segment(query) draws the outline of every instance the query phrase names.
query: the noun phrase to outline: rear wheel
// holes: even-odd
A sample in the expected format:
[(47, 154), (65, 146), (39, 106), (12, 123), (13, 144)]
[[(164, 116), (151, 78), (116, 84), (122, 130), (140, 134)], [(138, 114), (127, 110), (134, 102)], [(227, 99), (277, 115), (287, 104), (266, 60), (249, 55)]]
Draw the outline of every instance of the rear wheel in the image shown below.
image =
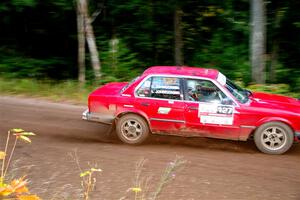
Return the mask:
[(149, 135), (149, 128), (147, 122), (141, 117), (137, 115), (133, 114), (129, 114), (122, 116), (117, 122), (116, 126), (116, 130), (117, 134), (121, 141), (128, 144), (140, 144), (146, 140)]
[(261, 126), (255, 131), (254, 138), (255, 143), (258, 149), (264, 153), (271, 154), (282, 154), (289, 150), (293, 143), (294, 138), (293, 136), (293, 132), (291, 128), (285, 124), (280, 122), (271, 122), (264, 124)]

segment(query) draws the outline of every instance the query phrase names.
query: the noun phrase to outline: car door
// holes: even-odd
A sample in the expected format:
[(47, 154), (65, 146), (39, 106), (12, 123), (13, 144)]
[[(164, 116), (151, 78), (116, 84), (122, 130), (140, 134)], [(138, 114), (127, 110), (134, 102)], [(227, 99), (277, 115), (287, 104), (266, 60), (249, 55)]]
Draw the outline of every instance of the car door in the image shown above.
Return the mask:
[(186, 130), (193, 134), (209, 137), (221, 138), (228, 139), (238, 139), (239, 135), (240, 129), (238, 122), (238, 114), (236, 110), (236, 105), (213, 81), (204, 79), (184, 79), (185, 97), (185, 112)]
[(185, 125), (184, 116), (184, 106), (182, 85), (182, 81), (180, 78), (172, 76), (153, 76), (145, 78), (137, 88), (135, 94), (136, 98), (135, 103), (135, 107), (144, 112), (148, 117), (150, 124), (152, 132), (166, 132), (176, 134), (178, 134), (179, 130)]

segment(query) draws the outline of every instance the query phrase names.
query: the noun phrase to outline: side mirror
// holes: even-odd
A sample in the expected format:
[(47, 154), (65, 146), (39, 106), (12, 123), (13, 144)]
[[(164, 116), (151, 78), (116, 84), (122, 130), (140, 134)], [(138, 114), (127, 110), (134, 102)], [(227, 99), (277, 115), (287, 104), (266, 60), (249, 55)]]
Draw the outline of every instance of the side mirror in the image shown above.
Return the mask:
[(245, 93), (248, 97), (253, 95), (253, 93), (249, 90), (245, 89), (244, 91)]

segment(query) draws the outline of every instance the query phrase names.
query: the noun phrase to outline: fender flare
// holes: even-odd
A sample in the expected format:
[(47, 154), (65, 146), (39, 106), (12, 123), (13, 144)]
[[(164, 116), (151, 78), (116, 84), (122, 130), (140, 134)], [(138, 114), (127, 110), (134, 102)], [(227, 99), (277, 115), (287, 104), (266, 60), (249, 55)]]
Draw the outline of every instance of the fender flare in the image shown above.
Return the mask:
[(122, 116), (128, 114), (135, 114), (140, 116), (146, 121), (148, 125), (150, 130), (151, 130), (150, 122), (148, 117), (147, 114), (134, 108), (123, 108), (119, 110), (118, 111), (115, 116), (115, 121), (116, 121)]
[(285, 124), (289, 126), (293, 131), (294, 132), (295, 130), (290, 121), (284, 118), (278, 117), (265, 117), (261, 119), (256, 123), (256, 127), (258, 127), (266, 123), (271, 122), (280, 122)]

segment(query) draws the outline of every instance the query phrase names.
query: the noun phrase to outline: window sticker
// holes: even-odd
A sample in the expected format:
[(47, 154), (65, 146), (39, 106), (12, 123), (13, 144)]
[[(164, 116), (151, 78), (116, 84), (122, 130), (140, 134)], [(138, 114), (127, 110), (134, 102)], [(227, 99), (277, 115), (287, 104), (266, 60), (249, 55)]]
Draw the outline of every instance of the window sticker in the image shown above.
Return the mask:
[(154, 93), (159, 94), (171, 94), (178, 95), (181, 93), (179, 91), (165, 90), (157, 90), (155, 91), (154, 92)]
[(164, 89), (177, 90), (179, 90), (179, 86), (163, 85), (160, 86), (156, 88)]
[(151, 83), (151, 81), (150, 80), (146, 80), (143, 86), (146, 87), (150, 87)]
[(178, 84), (178, 79), (176, 78), (169, 77), (165, 77), (164, 79), (163, 77), (164, 84), (167, 85), (178, 85), (179, 83)]
[(171, 108), (165, 107), (159, 107), (158, 112), (158, 114), (168, 114), (171, 110)]
[(230, 105), (215, 104), (207, 103), (199, 103), (198, 116), (200, 118), (200, 122), (204, 124), (211, 124), (228, 125), (232, 125), (234, 120), (234, 107)]
[(150, 96), (154, 98), (171, 99), (178, 100), (181, 98), (180, 95), (180, 80), (179, 78), (171, 77), (153, 77), (152, 80), (150, 95)]

